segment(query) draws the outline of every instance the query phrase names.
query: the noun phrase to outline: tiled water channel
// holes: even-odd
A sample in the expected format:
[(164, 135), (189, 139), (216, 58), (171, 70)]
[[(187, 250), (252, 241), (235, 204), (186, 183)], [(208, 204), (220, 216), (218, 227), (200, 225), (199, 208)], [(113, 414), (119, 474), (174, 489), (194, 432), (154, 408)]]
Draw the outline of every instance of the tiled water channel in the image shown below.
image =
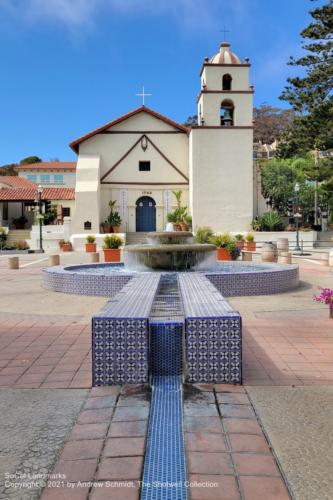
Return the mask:
[(152, 396), (141, 496), (141, 500), (182, 500), (187, 498), (186, 481), (186, 464), (183, 431), (183, 392), (182, 387), (183, 359), (184, 317), (178, 285), (177, 275), (169, 273), (161, 276), (159, 285), (152, 308), (149, 320), (150, 328), (150, 357)]
[(199, 273), (143, 273), (135, 276), (93, 318), (93, 385), (97, 386), (133, 383), (150, 383), (153, 388), (144, 467), (141, 500), (182, 500), (187, 498), (186, 481), (186, 462), (183, 438), (183, 379), (191, 383), (241, 383), (241, 373), (242, 327), (240, 314), (233, 310), (209, 279)]

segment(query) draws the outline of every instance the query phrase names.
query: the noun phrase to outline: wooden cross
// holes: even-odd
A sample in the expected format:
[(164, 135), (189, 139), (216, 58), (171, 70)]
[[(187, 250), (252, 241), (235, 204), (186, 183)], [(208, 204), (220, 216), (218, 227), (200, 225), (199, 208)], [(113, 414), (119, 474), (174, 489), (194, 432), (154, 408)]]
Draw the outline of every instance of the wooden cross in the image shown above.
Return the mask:
[(145, 93), (144, 86), (142, 88), (142, 93), (139, 93), (135, 95), (137, 96), (141, 96), (142, 98), (142, 104), (144, 107), (145, 103), (145, 97), (148, 96), (152, 96), (152, 94), (150, 93)]

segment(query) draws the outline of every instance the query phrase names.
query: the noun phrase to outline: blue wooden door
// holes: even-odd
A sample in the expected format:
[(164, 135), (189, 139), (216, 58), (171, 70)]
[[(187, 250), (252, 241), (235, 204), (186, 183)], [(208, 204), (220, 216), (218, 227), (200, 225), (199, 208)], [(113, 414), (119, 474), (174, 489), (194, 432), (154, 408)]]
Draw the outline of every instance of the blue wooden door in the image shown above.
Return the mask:
[(138, 199), (136, 203), (136, 232), (152, 232), (156, 231), (156, 205), (154, 200), (147, 196), (145, 196)]

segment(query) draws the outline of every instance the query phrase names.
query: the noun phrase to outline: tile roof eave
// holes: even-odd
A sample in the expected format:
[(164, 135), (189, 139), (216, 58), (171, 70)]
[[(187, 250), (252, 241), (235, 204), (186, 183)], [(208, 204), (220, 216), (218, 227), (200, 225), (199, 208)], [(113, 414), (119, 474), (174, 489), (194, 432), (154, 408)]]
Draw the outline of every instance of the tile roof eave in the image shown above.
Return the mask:
[(145, 112), (158, 119), (159, 119), (185, 133), (188, 133), (188, 128), (147, 107), (143, 105), (122, 116), (107, 123), (95, 129), (89, 133), (84, 135), (73, 141), (71, 141), (69, 145), (74, 152), (78, 154), (78, 148), (81, 143), (97, 134), (102, 132), (115, 125), (122, 122), (131, 117), (141, 112)]

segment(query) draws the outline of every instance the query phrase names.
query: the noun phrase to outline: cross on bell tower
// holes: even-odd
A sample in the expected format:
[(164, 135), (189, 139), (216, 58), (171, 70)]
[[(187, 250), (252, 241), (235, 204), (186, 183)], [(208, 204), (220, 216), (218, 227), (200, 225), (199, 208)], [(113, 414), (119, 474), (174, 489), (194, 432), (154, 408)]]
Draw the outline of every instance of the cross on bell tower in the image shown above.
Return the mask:
[(229, 29), (228, 31), (224, 25), (222, 30), (219, 31), (222, 32), (223, 32), (223, 39), (226, 40), (226, 33), (229, 33), (230, 31)]

